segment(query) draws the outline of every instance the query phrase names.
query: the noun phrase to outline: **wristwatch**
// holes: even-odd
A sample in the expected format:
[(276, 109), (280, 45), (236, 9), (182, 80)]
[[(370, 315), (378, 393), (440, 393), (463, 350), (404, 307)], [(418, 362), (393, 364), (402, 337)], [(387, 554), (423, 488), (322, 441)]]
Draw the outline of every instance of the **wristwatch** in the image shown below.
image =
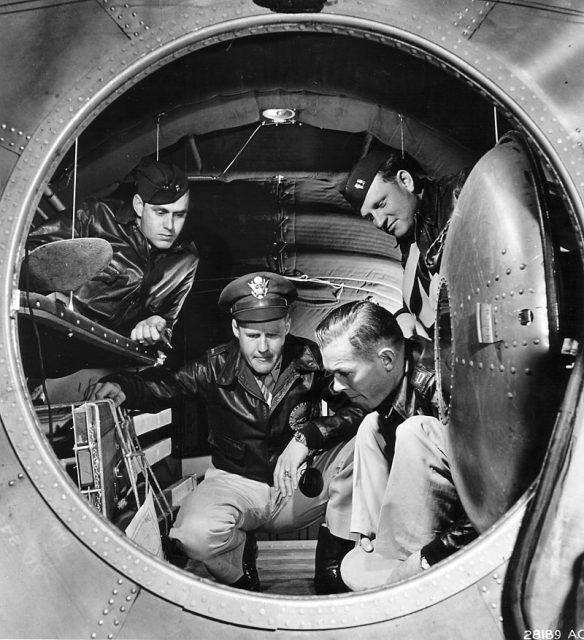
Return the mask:
[(295, 431), (294, 435), (294, 439), (302, 444), (308, 448), (309, 448), (307, 442), (306, 437), (303, 433), (299, 431)]

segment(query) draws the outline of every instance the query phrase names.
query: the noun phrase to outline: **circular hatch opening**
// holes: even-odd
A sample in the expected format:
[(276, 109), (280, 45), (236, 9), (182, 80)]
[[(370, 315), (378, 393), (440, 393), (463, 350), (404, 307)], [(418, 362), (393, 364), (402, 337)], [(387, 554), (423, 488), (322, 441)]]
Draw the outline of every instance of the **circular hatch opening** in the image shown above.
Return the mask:
[[(199, 35), (184, 39), (186, 43), (177, 44), (171, 41), (147, 54), (142, 60), (136, 59), (126, 72), (120, 69), (104, 90), (100, 87), (101, 99), (88, 99), (87, 106), (68, 122), (55, 128), (56, 133), (47, 146), (40, 145), (40, 150), (45, 154), (43, 162), (37, 168), (25, 167), (21, 161), (15, 172), (15, 181), (28, 181), (36, 187), (44, 185), (63, 167), (62, 157), (71, 149), (73, 137), (89, 136), (92, 123), (102, 113), (107, 117), (105, 108), (117, 98), (123, 99), (123, 95), (160, 68), (170, 70), (175, 61), (194, 51), (199, 51), (208, 47), (221, 46), (235, 38), (248, 36), (248, 24), (241, 27), (241, 32), (231, 24), (223, 30), (220, 22), (218, 31), (207, 36), (203, 30)], [(406, 32), (400, 32), (396, 29), (383, 29), (374, 24), (343, 17), (322, 15), (308, 23), (301, 17), (297, 22), (291, 21), (291, 30), (305, 31), (321, 34), (325, 32), (340, 32), (350, 39), (370, 38), (373, 33), (379, 44), (415, 60), (417, 65), (421, 59), (428, 69), (434, 69), (439, 75), (453, 76), (467, 91), (472, 84), (472, 91), (492, 110), (492, 101), (504, 106), (504, 118), (514, 125), (522, 126), (529, 122), (525, 113), (512, 111), (506, 101), (503, 90), (489, 94), (485, 77), (482, 73), (462, 64), (457, 68), (456, 59), (446, 55), (442, 56), (443, 50), (429, 38), (424, 43), (416, 38), (410, 40)], [(415, 607), (404, 605), (407, 601), (409, 585), (396, 588), (389, 598), (395, 601), (395, 605), (380, 611), (377, 593), (367, 600), (361, 600), (360, 606), (365, 608), (364, 619), (371, 622), (413, 611)], [(147, 587), (165, 598), (172, 598), (174, 583), (182, 585), (188, 582), (185, 575), (162, 569), (157, 561), (150, 560), (160, 578), (151, 578)], [(438, 303), (438, 340), (440, 351), (452, 345), (452, 329), (447, 289), (443, 287), (440, 291)], [(294, 619), (291, 624), (298, 624), (298, 628), (326, 628), (348, 626), (356, 623), (343, 622), (341, 618), (333, 622), (332, 604), (321, 604), (325, 613), (310, 610), (311, 614), (300, 623)], [(200, 587), (202, 591), (208, 590), (209, 596), (224, 602), (250, 598), (256, 603), (255, 597), (227, 590), (218, 596), (215, 589), (203, 582)], [(38, 202), (30, 193), (21, 217), (28, 222), (22, 224), (16, 242), (23, 244), (26, 231)], [(281, 33), (283, 26), (272, 21), (255, 18), (254, 28), (259, 32), (265, 32), (265, 38)], [(452, 389), (448, 366), (441, 360), (439, 366), (440, 385), (448, 398)], [(19, 391), (18, 406), (14, 408), (15, 417), (21, 410), (31, 421), (30, 399)], [(298, 616), (303, 605), (292, 600), (268, 597), (267, 602), (285, 602), (291, 615)], [(427, 595), (428, 603), (435, 601), (436, 595), (430, 595), (429, 583), (421, 581), (418, 588), (422, 590), (422, 597), (417, 600), (418, 606)], [(56, 479), (62, 478), (62, 473), (49, 456), (44, 456), (44, 463)], [(460, 579), (459, 585), (471, 580), (460, 567), (460, 563), (452, 563), (452, 571), (456, 572)], [(29, 440), (21, 440), (14, 434), (15, 447), (25, 461), (29, 455), (22, 450)], [(210, 615), (207, 605), (201, 605), (202, 599), (195, 604), (187, 603), (185, 607)], [(98, 518), (91, 518), (100, 532), (106, 531), (111, 533), (112, 528)], [(240, 624), (249, 624), (248, 619), (244, 620), (239, 608), (233, 610), (233, 622)], [(4, 193), (4, 200), (9, 206), (15, 197), (12, 192)], [(137, 550), (130, 547), (130, 552), (143, 562), (145, 556)], [(97, 78), (89, 78), (87, 85), (98, 87)], [(501, 537), (492, 534), (491, 541), (501, 545)], [(170, 589), (159, 584), (168, 580), (173, 583)], [(52, 489), (44, 483), (43, 492), (50, 495)], [(239, 131), (236, 135), (245, 140), (246, 131)], [(449, 415), (447, 402), (443, 409), (445, 419)], [(402, 132), (398, 116), (397, 140)], [(74, 532), (80, 530), (74, 521), (71, 528)], [(122, 567), (113, 560), (113, 566), (122, 571)], [(122, 54), (114, 51), (114, 56), (122, 60)], [(396, 139), (389, 136), (386, 141), (396, 143)], [(379, 60), (379, 69), (383, 70), (384, 62)], [(261, 624), (259, 615), (254, 624)], [(48, 130), (53, 123), (49, 117)], [(69, 492), (70, 486), (66, 485), (64, 490)], [(452, 592), (445, 590), (444, 597)], [(219, 170), (226, 165), (218, 164)], [(348, 598), (357, 598), (351, 594)], [(468, 552), (473, 552), (474, 546)]]

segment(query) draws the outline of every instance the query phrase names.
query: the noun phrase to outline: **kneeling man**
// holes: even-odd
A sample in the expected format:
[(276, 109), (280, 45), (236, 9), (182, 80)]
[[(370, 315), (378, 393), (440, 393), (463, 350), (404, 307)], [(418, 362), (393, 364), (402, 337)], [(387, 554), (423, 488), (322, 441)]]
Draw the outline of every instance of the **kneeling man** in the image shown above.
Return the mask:
[(384, 308), (368, 301), (346, 303), (334, 310), (317, 326), (316, 335), (326, 369), (334, 374), (336, 391), (344, 391), (355, 404), (370, 412), (363, 421), (356, 437), (351, 531), (360, 535), (360, 544), (344, 557), (341, 567), (342, 580), (353, 590), (361, 590), (395, 582), (411, 575), (448, 556), (477, 535), (466, 516), (450, 473), (445, 427), (437, 417), (437, 402), (432, 341), (420, 337), (405, 339), (393, 315)]
[[(219, 305), (231, 315), (233, 333), (236, 340), (207, 351), (202, 358), (189, 362), (174, 372), (164, 368), (152, 368), (139, 373), (120, 373), (109, 376), (90, 390), (90, 399), (111, 398), (127, 407), (157, 412), (182, 397), (201, 397), (206, 401), (209, 419), (209, 439), (212, 449), (212, 463), (203, 481), (181, 507), (169, 537), (177, 539), (191, 559), (202, 561), (217, 581), (241, 588), (259, 591), (259, 581), (255, 565), (256, 546), (252, 537), (245, 534), (259, 529), (276, 533), (301, 529), (325, 517), (325, 525), (320, 527), (316, 561), (315, 586), (317, 594), (346, 590), (339, 573), (340, 560), (354, 545), (350, 535), (353, 439), (364, 413), (342, 394), (332, 391), (332, 378), (323, 371), (320, 354), (314, 342), (290, 335), (290, 304), (296, 296), (295, 286), (282, 276), (267, 271), (245, 275), (229, 284), (220, 294)], [(315, 497), (306, 497), (299, 488), (299, 478), (312, 451), (313, 465), (323, 473), (323, 487)], [(333, 416), (320, 417), (322, 399), (336, 412)]]

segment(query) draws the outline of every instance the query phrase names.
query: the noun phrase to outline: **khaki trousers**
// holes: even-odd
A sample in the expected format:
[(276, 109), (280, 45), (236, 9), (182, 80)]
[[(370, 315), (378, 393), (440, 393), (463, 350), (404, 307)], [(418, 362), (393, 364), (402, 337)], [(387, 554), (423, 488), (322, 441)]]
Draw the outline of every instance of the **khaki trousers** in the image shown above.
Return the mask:
[(211, 574), (219, 581), (226, 584), (233, 584), (242, 576), (242, 557), (247, 531), (259, 530), (274, 533), (283, 533), (301, 529), (317, 522), (324, 516), (326, 525), (334, 535), (346, 539), (350, 538), (350, 523), (354, 438), (316, 456), (313, 465), (322, 472), (324, 483), (322, 492), (314, 498), (307, 498), (297, 489), (292, 496), (285, 498), (272, 486), (215, 468), (211, 466), (205, 475), (205, 479), (185, 501), (181, 507), (169, 536), (179, 541), (190, 558), (203, 562)]
[[(375, 443), (380, 443), (379, 434), (375, 432), (375, 414), (370, 414), (362, 423), (365, 427), (363, 434), (358, 433), (355, 451), (355, 489), (352, 531), (372, 531), (368, 537), (375, 538), (373, 552), (365, 553), (360, 545), (344, 557), (341, 567), (342, 579), (353, 591), (379, 586), (386, 583), (392, 571), (411, 554), (419, 550), (464, 513), (451, 475), (448, 457), (445, 426), (435, 418), (427, 416), (415, 416), (404, 421), (396, 430), (395, 452), (388, 473), (379, 453), (372, 455)], [(376, 505), (380, 505), (375, 518)], [(362, 447), (364, 441), (369, 448)]]

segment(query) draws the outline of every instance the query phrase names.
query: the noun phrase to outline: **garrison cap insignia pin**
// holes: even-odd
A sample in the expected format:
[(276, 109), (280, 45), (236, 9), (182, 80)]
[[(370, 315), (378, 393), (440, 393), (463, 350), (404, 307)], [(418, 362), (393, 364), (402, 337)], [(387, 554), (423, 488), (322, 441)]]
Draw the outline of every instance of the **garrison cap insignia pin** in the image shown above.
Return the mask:
[(354, 188), (357, 189), (364, 189), (365, 187), (366, 181), (362, 179), (357, 179), (354, 185)]
[(269, 284), (268, 280), (259, 276), (255, 276), (253, 280), (247, 283), (251, 290), (251, 294), (257, 299), (261, 299), (267, 296), (268, 292)]
[(164, 191), (169, 191), (174, 190), (178, 194), (181, 190), (181, 185), (174, 183), (176, 184), (167, 184), (159, 188)]

